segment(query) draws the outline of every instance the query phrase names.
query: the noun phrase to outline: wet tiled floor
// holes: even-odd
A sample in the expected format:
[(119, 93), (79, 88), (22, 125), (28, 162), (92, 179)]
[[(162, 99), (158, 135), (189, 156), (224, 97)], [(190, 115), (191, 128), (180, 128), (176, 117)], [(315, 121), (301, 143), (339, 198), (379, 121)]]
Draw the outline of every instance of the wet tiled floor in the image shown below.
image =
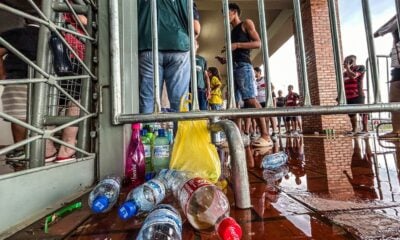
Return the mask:
[[(252, 208), (244, 210), (235, 209), (232, 191), (228, 189), (227, 194), (232, 205), (231, 216), (235, 218), (243, 229), (243, 239), (400, 239), (400, 177), (399, 173), (400, 155), (400, 141), (394, 142), (379, 141), (372, 136), (355, 138), (339, 136), (335, 138), (327, 138), (323, 136), (285, 137), (278, 138), (273, 148), (246, 149), (249, 175)], [(63, 218), (51, 226), (48, 234), (43, 234), (43, 221), (38, 222), (9, 238), (11, 239), (134, 239), (144, 218), (123, 222), (117, 216), (116, 209), (103, 215), (93, 215), (88, 211), (85, 195), (82, 199), (84, 206), (82, 210), (78, 210)], [(288, 164), (275, 172), (269, 172), (259, 168), (263, 156), (278, 151), (286, 151), (289, 156)], [(184, 226), (183, 239), (218, 239), (214, 233), (196, 232), (185, 219)], [(175, 203), (170, 198), (167, 202)], [(120, 202), (125, 198), (121, 195)]]

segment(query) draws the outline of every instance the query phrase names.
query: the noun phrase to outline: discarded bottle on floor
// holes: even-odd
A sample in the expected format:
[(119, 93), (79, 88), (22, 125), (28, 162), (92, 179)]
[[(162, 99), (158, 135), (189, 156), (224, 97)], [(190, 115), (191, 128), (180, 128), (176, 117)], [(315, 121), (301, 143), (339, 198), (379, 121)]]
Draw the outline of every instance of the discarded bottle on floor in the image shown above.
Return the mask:
[(275, 154), (266, 155), (263, 159), (261, 165), (262, 168), (267, 169), (276, 169), (285, 164), (287, 163), (288, 157), (286, 153), (282, 151), (283, 152), (273, 153)]
[(221, 239), (225, 240), (229, 239), (233, 240), (240, 239), (242, 234), (241, 228), (233, 218), (229, 217), (230, 206), (227, 198), (224, 193), (211, 183), (204, 179), (198, 178), (187, 179), (187, 176), (182, 175), (179, 180), (172, 183), (171, 187), (179, 193), (175, 193), (178, 197), (182, 209), (190, 223), (195, 229), (204, 230), (215, 229)]
[(88, 203), (91, 209), (95, 213), (101, 213), (109, 211), (117, 201), (120, 191), (121, 185), (121, 181), (119, 177), (113, 176), (109, 176), (99, 182), (91, 192), (89, 196)]
[(278, 181), (286, 176), (289, 172), (289, 168), (287, 165), (283, 165), (279, 167), (272, 170), (273, 169), (264, 169), (263, 172), (263, 179), (269, 183), (272, 182)]
[(125, 203), (119, 208), (119, 214), (120, 218), (126, 220), (143, 212), (147, 212), (153, 209), (157, 205), (165, 198), (166, 192), (165, 185), (163, 181), (156, 178), (151, 180), (131, 190), (127, 196)]
[(152, 162), (154, 171), (158, 173), (161, 169), (165, 169), (169, 167), (170, 159), (170, 146), (169, 141), (165, 134), (165, 130), (163, 129), (159, 129), (158, 132), (158, 136), (155, 138), (153, 150), (153, 160)]
[(161, 204), (152, 210), (145, 220), (140, 230), (136, 239), (139, 240), (167, 239), (176, 240), (182, 240), (182, 221), (181, 217), (179, 213), (176, 209), (169, 205), (165, 204)]
[(132, 133), (125, 162), (125, 176), (129, 183), (133, 186), (137, 186), (141, 184), (145, 181), (145, 152), (143, 144), (140, 137), (140, 123), (135, 123), (131, 125), (132, 127)]
[(151, 161), (152, 157), (152, 153), (151, 155), (152, 150), (151, 137), (148, 137), (147, 129), (142, 129), (141, 132), (141, 140), (143, 144), (144, 148), (145, 162), (145, 181), (147, 181), (153, 178), (154, 177), (154, 173), (152, 163)]

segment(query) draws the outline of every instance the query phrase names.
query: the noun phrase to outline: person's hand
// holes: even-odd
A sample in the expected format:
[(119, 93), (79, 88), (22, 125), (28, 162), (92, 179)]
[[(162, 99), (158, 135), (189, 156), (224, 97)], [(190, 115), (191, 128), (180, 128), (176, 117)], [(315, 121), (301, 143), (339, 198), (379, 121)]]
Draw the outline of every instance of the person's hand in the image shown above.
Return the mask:
[(231, 45), (232, 51), (234, 51), (239, 48), (239, 43), (232, 43)]
[(224, 57), (218, 56), (214, 57), (222, 64), (225, 64), (226, 62), (226, 58)]
[(208, 88), (206, 90), (206, 98), (208, 101), (211, 97), (211, 90), (212, 89)]

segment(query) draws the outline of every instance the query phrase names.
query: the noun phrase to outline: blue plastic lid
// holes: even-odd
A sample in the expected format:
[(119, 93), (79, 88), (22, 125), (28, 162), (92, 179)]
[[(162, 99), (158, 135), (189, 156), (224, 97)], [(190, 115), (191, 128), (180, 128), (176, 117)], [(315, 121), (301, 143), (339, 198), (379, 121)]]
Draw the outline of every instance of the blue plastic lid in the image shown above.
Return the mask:
[(140, 132), (141, 136), (145, 136), (147, 133), (147, 129), (141, 129)]
[(151, 180), (153, 177), (154, 179), (155, 173), (153, 172), (149, 172), (145, 174), (145, 181)]
[(109, 205), (109, 201), (107, 197), (103, 196), (98, 196), (93, 202), (92, 207), (93, 208), (91, 208), (94, 213), (100, 213), (107, 209)]
[(120, 218), (124, 220), (126, 220), (134, 216), (138, 213), (138, 207), (134, 202), (130, 201), (126, 202), (119, 208), (118, 213)]
[(165, 137), (165, 130), (161, 128), (159, 129), (158, 130), (158, 136), (163, 137)]

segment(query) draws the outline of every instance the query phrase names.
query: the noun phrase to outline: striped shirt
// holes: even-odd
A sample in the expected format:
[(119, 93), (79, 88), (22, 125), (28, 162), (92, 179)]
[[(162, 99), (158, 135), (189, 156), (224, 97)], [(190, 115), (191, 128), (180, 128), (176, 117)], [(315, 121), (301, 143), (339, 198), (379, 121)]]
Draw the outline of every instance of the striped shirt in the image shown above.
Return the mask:
[(365, 67), (361, 65), (357, 66), (351, 67), (351, 70), (357, 75), (354, 77), (350, 77), (347, 72), (344, 72), (343, 76), (344, 84), (345, 89), (346, 99), (352, 99), (357, 98), (359, 97), (362, 90), (362, 83), (364, 76), (365, 71)]

